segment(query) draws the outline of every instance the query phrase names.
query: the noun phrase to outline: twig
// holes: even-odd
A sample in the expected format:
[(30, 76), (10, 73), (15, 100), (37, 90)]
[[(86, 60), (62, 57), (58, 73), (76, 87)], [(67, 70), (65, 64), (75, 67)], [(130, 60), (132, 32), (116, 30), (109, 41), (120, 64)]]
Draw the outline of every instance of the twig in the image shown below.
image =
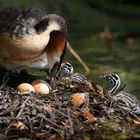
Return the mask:
[(17, 116), (15, 117), (18, 118), (19, 118), (23, 111), (27, 102), (30, 98), (30, 96), (22, 103), (21, 108)]
[(67, 48), (70, 52), (79, 62), (83, 67), (85, 70), (85, 75), (88, 75), (90, 73), (90, 69), (87, 65), (77, 53), (71, 46), (69, 42), (68, 41), (66, 48), (67, 46)]
[(42, 114), (37, 116), (42, 118), (43, 118), (43, 119), (51, 124), (56, 127), (62, 130), (64, 130), (64, 128), (58, 125), (49, 119), (47, 118)]
[(69, 108), (67, 111), (69, 123), (70, 125), (70, 132), (72, 136), (74, 133), (73, 123), (71, 119), (70, 110)]
[(6, 121), (11, 120), (18, 120), (19, 121), (20, 120), (21, 121), (25, 119), (14, 117), (0, 117), (0, 120), (8, 120)]
[(55, 109), (56, 108), (52, 108), (52, 110), (53, 110), (61, 115), (66, 118), (68, 118), (68, 116), (64, 114), (64, 113), (60, 111)]
[(138, 120), (136, 121), (140, 121), (140, 118), (136, 115), (130, 111), (127, 111), (136, 119)]
[(30, 131), (33, 132), (33, 126), (31, 120), (31, 119), (28, 115), (27, 118), (29, 123)]
[(6, 72), (4, 75), (1, 86), (0, 85), (0, 89), (4, 88), (7, 83), (9, 79), (9, 72)]

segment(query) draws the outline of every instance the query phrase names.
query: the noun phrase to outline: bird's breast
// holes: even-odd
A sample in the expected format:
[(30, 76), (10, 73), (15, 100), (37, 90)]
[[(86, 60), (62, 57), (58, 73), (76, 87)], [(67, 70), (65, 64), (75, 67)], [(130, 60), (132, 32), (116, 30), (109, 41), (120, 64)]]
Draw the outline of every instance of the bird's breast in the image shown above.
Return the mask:
[(0, 48), (0, 54), (2, 54), (8, 59), (19, 60), (24, 61), (28, 60), (33, 59), (40, 56), (43, 52), (49, 41), (49, 35), (46, 30), (46, 32), (45, 32), (41, 34), (26, 35), (23, 37), (14, 37), (8, 36), (5, 34), (0, 35), (0, 43), (1, 41)]

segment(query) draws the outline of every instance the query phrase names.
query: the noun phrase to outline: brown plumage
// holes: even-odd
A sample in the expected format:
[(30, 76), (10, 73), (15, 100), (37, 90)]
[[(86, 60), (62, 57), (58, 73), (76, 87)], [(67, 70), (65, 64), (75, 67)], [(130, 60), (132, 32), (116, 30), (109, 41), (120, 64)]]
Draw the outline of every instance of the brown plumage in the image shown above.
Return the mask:
[[(50, 68), (48, 69), (56, 71), (55, 69), (59, 67), (62, 60), (65, 48), (67, 41), (67, 26), (65, 21), (61, 16), (54, 14), (47, 14), (39, 8), (33, 8), (21, 10), (15, 8), (11, 8), (9, 7), (0, 11), (0, 65), (5, 68), (11, 70), (19, 68), (23, 66), (32, 67), (43, 69)], [(56, 72), (51, 72), (52, 75)], [(55, 65), (58, 64), (58, 66)]]

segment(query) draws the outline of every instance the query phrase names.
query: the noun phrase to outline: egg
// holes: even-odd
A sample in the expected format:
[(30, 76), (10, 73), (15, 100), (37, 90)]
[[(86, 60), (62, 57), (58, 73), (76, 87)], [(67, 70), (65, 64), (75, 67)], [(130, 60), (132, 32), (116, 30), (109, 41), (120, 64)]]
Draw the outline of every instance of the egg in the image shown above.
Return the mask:
[(21, 84), (17, 86), (17, 90), (19, 94), (24, 95), (32, 93), (30, 92), (35, 92), (35, 90), (31, 84), (27, 83), (21, 83)]
[(71, 96), (72, 100), (73, 103), (75, 107), (80, 107), (84, 104), (87, 103), (88, 99), (88, 93), (84, 92), (86, 93), (76, 93)]
[(21, 121), (18, 121), (15, 120), (11, 121), (9, 125), (11, 129), (12, 128), (17, 128), (19, 130), (23, 130), (27, 129), (26, 125)]
[(38, 94), (49, 94), (50, 92), (50, 86), (46, 81), (39, 79), (35, 80), (32, 82), (33, 89), (34, 88), (35, 89), (35, 93)]

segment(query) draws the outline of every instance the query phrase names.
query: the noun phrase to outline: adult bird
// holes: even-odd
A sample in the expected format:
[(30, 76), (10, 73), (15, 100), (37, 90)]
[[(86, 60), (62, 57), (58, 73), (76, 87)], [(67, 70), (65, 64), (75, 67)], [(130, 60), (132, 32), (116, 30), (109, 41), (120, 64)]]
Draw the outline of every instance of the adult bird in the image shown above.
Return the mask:
[(24, 9), (22, 10), (10, 7), (7, 7), (0, 11), (0, 66), (1, 66), (9, 70), (14, 70), (24, 66), (42, 69), (46, 69), (49, 68), (50, 72), (51, 83), (55, 82), (55, 75), (62, 61), (67, 41), (67, 28), (66, 21), (61, 16), (54, 14), (47, 14), (39, 8), (34, 8)]

